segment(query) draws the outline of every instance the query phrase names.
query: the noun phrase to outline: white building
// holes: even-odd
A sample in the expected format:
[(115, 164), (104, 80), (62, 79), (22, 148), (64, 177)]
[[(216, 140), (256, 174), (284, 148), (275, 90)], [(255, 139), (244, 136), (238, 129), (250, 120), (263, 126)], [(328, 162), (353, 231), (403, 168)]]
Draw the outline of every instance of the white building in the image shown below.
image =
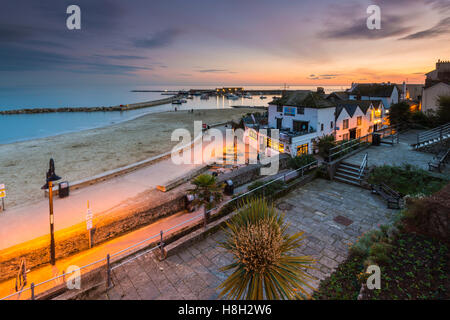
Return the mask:
[(423, 90), (422, 97), (422, 111), (425, 112), (433, 111), (437, 111), (439, 107), (439, 96), (450, 96), (450, 61), (441, 61), (439, 60), (436, 64), (436, 69), (426, 74), (425, 86)]
[[(315, 149), (315, 145), (319, 138), (328, 135), (334, 135), (337, 141), (357, 138), (368, 134), (381, 125), (381, 120), (384, 113), (384, 107), (381, 100), (373, 101), (360, 101), (352, 100), (332, 102), (320, 94), (309, 91), (293, 91), (286, 94), (270, 103), (268, 109), (268, 122), (266, 126), (246, 124), (246, 130), (250, 139), (263, 141), (263, 145), (278, 152), (285, 153), (295, 156), (307, 153), (311, 154)], [(264, 134), (262, 129), (279, 129), (279, 138), (270, 137), (270, 133)]]
[(384, 108), (389, 109), (391, 105), (399, 102), (399, 93), (397, 85), (389, 83), (384, 83), (380, 84), (374, 83), (367, 84), (353, 84), (351, 89), (348, 92), (350, 100), (382, 100)]
[(385, 113), (383, 102), (380, 100), (376, 101), (360, 100), (349, 100), (337, 102), (336, 108), (335, 121), (336, 125), (334, 134), (337, 141), (344, 140), (349, 140), (356, 139), (376, 131), (382, 127), (382, 120)]

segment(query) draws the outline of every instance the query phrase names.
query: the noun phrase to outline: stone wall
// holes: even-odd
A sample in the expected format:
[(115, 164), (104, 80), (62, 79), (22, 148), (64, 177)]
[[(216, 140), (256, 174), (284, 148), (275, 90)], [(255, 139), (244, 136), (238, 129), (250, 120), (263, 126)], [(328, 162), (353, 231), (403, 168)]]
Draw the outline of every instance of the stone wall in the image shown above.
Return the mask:
[[(185, 209), (185, 201), (184, 197), (188, 186), (181, 186), (181, 187), (167, 192), (161, 198), (161, 192), (155, 189), (153, 189), (134, 198), (129, 199), (127, 203), (122, 204), (102, 217), (94, 217), (94, 226), (92, 238), (94, 245), (101, 243), (149, 224), (163, 217), (174, 214)], [(48, 241), (40, 241), (36, 239), (32, 242), (43, 243), (40, 246), (25, 250), (20, 247), (15, 251), (4, 254), (0, 250), (0, 281), (15, 277), (22, 258), (26, 258), (27, 268), (34, 268), (49, 262), (50, 258), (49, 256)], [(87, 232), (85, 230), (85, 222), (73, 227), (69, 231), (65, 230), (61, 230), (55, 233), (56, 247), (56, 258), (60, 259), (88, 249), (89, 245)]]

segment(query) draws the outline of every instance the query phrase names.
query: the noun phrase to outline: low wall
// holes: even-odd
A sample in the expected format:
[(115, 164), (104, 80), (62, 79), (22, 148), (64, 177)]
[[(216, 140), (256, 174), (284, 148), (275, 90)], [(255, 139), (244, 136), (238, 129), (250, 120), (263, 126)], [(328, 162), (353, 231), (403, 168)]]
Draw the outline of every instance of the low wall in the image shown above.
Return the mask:
[(104, 107), (106, 106), (98, 107), (73, 107), (51, 108), (32, 108), (24, 109), (8, 110), (0, 111), (0, 115), (25, 114), (51, 113), (72, 112), (100, 112), (123, 111), (134, 110), (144, 108), (170, 103), (179, 97), (173, 95), (173, 97), (156, 100), (152, 101), (116, 106)]
[[(187, 186), (167, 192), (162, 199), (160, 192), (154, 189), (133, 199), (129, 200), (135, 204), (131, 209), (119, 207), (109, 213), (111, 218), (106, 217), (94, 218), (94, 226), (92, 238), (94, 246), (111, 239), (135, 230), (151, 223), (163, 217), (171, 215), (181, 211), (185, 209), (185, 197)], [(6, 280), (15, 276), (22, 257), (26, 259), (28, 268), (34, 268), (47, 263), (50, 261), (48, 246), (48, 242), (44, 242), (42, 246), (29, 250), (18, 248), (18, 253), (12, 252), (13, 257), (0, 262), (0, 281)], [(69, 236), (64, 237), (66, 230), (60, 230), (55, 233), (56, 243), (56, 258), (61, 259), (85, 250), (89, 248), (88, 235), (85, 229), (85, 223), (81, 223), (78, 229), (75, 225), (75, 231), (71, 232)]]

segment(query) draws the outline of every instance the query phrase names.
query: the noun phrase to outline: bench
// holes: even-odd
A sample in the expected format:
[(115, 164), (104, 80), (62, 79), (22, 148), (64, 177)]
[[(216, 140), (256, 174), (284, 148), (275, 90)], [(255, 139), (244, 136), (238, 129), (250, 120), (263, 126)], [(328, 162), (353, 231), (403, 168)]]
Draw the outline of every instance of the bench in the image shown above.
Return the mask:
[(380, 183), (382, 184), (375, 185), (371, 185), (371, 187), (372, 193), (380, 195), (383, 199), (387, 201), (387, 207), (390, 209), (402, 209), (404, 206), (404, 200), (402, 195), (392, 189), (384, 183)]
[(450, 151), (450, 148), (445, 151), (438, 153), (439, 154), (432, 159), (434, 160), (428, 163), (429, 169), (429, 171), (436, 169), (441, 173), (442, 172), (442, 168), (445, 167), (446, 162), (447, 162)]

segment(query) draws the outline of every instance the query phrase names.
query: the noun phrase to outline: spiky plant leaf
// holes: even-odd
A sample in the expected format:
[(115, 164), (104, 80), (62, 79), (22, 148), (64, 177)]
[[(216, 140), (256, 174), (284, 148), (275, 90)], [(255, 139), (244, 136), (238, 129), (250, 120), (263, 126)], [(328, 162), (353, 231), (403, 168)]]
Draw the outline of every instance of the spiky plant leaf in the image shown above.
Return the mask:
[(234, 262), (222, 268), (223, 271), (235, 270), (219, 287), (221, 291), (220, 296), (232, 299), (247, 299), (251, 300), (270, 299), (297, 299), (310, 298), (305, 287), (311, 288), (307, 281), (313, 278), (303, 270), (312, 268), (313, 260), (310, 256), (292, 256), (292, 251), (302, 245), (303, 233), (298, 233), (290, 235), (286, 232), (289, 225), (284, 222), (284, 216), (276, 211), (273, 205), (269, 206), (263, 198), (252, 198), (242, 204), (237, 214), (228, 222), (225, 231), (227, 238), (220, 245), (233, 255)]

